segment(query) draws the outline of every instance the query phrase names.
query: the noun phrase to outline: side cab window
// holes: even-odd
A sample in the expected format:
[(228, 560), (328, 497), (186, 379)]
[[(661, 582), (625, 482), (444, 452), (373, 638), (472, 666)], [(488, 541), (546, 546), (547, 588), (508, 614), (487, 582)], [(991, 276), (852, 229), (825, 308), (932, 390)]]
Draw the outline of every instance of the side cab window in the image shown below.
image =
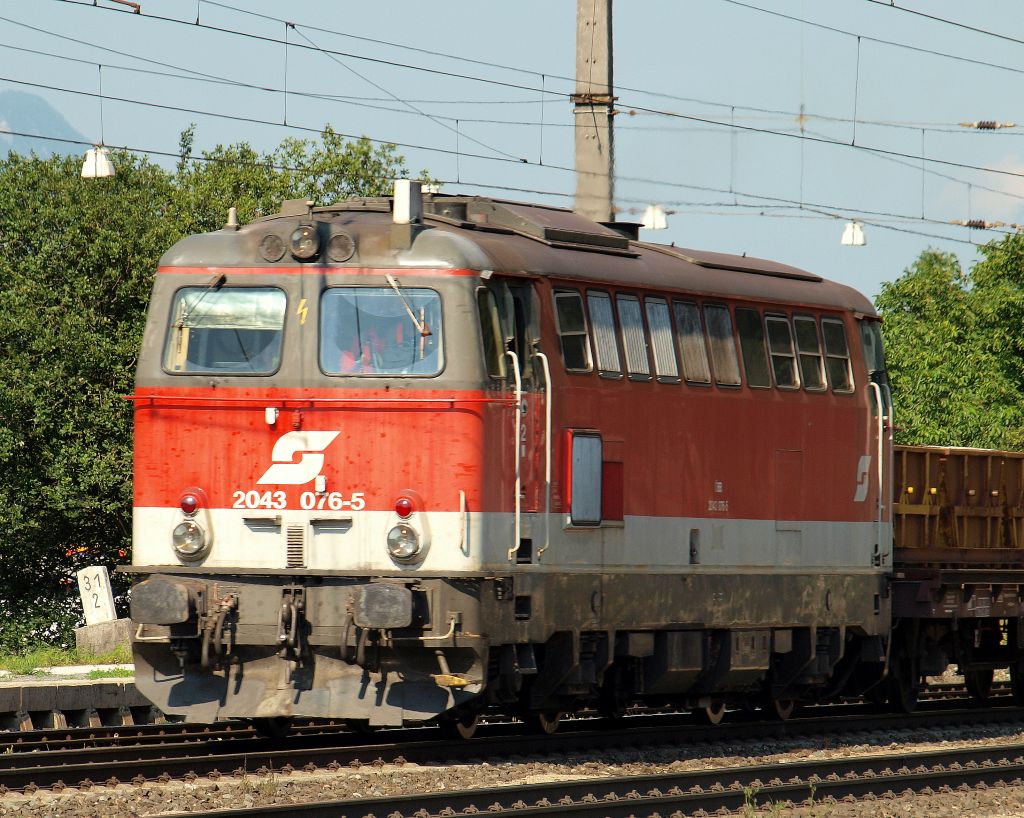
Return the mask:
[(559, 336), (562, 356), (566, 370), (570, 372), (590, 372), (592, 368), (589, 337), (582, 297), (578, 291), (574, 290), (561, 289), (554, 292), (556, 323)]
[(759, 310), (750, 308), (737, 308), (735, 312), (737, 328), (744, 365), (747, 385), (751, 387), (766, 388), (772, 386), (765, 344), (765, 335)]
[(505, 380), (506, 374), (505, 339), (494, 293), (486, 287), (478, 287), (477, 292), (477, 306), (485, 367), (490, 378)]
[(851, 393), (855, 390), (849, 350), (844, 324), (842, 320), (829, 318), (823, 318), (821, 322), (822, 333), (824, 341), (826, 370), (832, 390), (836, 393)]
[(704, 314), (710, 348), (715, 380), (719, 386), (740, 386), (741, 380), (729, 308), (721, 304), (704, 304)]
[(537, 378), (537, 364), (534, 353), (539, 347), (540, 338), (535, 287), (530, 279), (504, 277), (490, 279), (486, 286), (477, 289), (477, 305), (484, 354), (489, 376), (510, 383), (514, 381), (511, 357), (505, 353), (511, 352), (516, 355), (524, 388), (530, 388)]
[(593, 335), (597, 369), (603, 377), (621, 377), (622, 371), (616, 335), (615, 322), (611, 299), (606, 291), (587, 291), (587, 299)]

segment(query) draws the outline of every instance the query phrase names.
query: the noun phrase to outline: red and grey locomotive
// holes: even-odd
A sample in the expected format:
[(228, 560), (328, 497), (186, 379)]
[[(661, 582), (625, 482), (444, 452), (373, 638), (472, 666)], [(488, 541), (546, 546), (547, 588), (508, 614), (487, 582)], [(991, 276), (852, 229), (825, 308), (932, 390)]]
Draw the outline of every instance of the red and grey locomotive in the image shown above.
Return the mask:
[(137, 686), (163, 711), (198, 721), (244, 716), (271, 725), (293, 716), (333, 717), (381, 726), (437, 720), (469, 729), (484, 708), (502, 709), (550, 731), (561, 713), (587, 705), (615, 715), (633, 701), (674, 702), (717, 720), (728, 704), (753, 701), (784, 717), (795, 703), (884, 685), (891, 634), (891, 413), (877, 317), (870, 302), (852, 289), (775, 262), (653, 244), (561, 209), (468, 196), (424, 195), (406, 181), (393, 198), (357, 199), (322, 208), (292, 200), (277, 215), (182, 240), (164, 255), (157, 272), (134, 391), (136, 431), (133, 572), (146, 576), (131, 592)]

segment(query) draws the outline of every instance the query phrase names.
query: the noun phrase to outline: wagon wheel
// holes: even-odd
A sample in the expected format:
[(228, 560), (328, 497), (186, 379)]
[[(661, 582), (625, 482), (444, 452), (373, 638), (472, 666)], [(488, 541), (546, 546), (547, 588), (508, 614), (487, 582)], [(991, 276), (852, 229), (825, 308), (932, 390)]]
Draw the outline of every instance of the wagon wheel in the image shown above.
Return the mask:
[(715, 701), (703, 707), (695, 709), (693, 713), (696, 719), (703, 724), (712, 725), (718, 725), (723, 720), (726, 710), (726, 706), (724, 701)]
[(897, 639), (893, 647), (893, 652), (890, 658), (890, 672), (887, 680), (888, 686), (888, 700), (891, 706), (897, 711), (907, 713), (913, 712), (916, 708), (918, 701), (919, 678), (914, 659), (903, 639)]
[(439, 722), (442, 733), (447, 737), (465, 739), (470, 739), (476, 734), (480, 721), (480, 716), (478, 712), (464, 712), (450, 715)]
[(368, 719), (349, 718), (344, 720), (347, 728), (353, 732), (360, 735), (367, 736), (371, 735), (375, 732), (375, 728), (370, 725)]
[(1024, 706), (1024, 660), (1019, 660), (1009, 667), (1012, 696), (1014, 704), (1018, 706)]
[(524, 716), (524, 721), (530, 732), (546, 735), (554, 734), (558, 729), (561, 721), (562, 713), (558, 711), (531, 711)]
[(601, 687), (596, 705), (596, 709), (601, 717), (610, 722), (619, 722), (625, 717), (629, 704), (628, 696), (623, 692), (623, 686), (620, 680), (620, 674), (617, 670), (606, 674), (604, 682)]
[(274, 740), (280, 740), (286, 737), (290, 731), (292, 726), (292, 717), (283, 717), (255, 718), (251, 720), (253, 728), (262, 736)]
[(994, 672), (991, 668), (981, 670), (967, 670), (963, 672), (965, 682), (965, 686), (969, 695), (978, 703), (985, 703), (991, 694)]

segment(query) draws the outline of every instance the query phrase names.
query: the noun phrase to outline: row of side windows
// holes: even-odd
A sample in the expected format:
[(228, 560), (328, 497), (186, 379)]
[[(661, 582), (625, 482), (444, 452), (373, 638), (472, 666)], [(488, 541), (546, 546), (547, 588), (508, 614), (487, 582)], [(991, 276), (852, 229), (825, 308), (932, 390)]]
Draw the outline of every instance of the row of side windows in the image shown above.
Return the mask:
[(855, 386), (844, 324), (838, 319), (760, 310), (747, 307), (730, 308), (724, 304), (652, 297), (588, 290), (585, 299), (577, 290), (561, 289), (554, 292), (556, 318), (564, 365), (569, 372), (582, 373), (596, 370), (603, 376), (676, 383), (711, 384), (730, 387), (739, 386), (744, 380), (749, 387), (820, 392), (852, 393)]

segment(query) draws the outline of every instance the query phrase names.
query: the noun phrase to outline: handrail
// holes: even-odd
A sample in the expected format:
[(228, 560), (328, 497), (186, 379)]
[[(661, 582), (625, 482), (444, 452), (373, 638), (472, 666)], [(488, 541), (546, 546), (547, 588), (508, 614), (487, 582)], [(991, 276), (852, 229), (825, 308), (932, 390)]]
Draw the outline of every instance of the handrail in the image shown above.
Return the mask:
[(464, 555), (468, 556), (469, 552), (467, 539), (468, 533), (468, 510), (466, 494), (464, 490), (459, 490), (460, 533), (460, 549)]
[(869, 385), (875, 397), (877, 412), (877, 467), (878, 487), (876, 533), (878, 555), (881, 562), (883, 539), (884, 499), (885, 450), (886, 452), (885, 435), (886, 406), (884, 402), (882, 390), (880, 385), (872, 381)]
[[(894, 408), (890, 386), (886, 383), (883, 387), (886, 398), (887, 406), (887, 435), (888, 461), (889, 490), (891, 496), (894, 484), (894, 431), (895, 427)], [(890, 509), (890, 526), (893, 525), (891, 507)]]
[(521, 533), (521, 444), (520, 440), (522, 425), (522, 382), (519, 367), (519, 359), (515, 352), (509, 350), (504, 353), (512, 359), (515, 384), (515, 470), (514, 533), (513, 543), (507, 553), (507, 560), (513, 560), (519, 548)]
[(545, 492), (544, 523), (544, 543), (537, 553), (538, 560), (548, 549), (550, 544), (551, 481), (552, 453), (552, 441), (551, 437), (552, 425), (552, 392), (549, 362), (547, 356), (541, 352), (535, 352), (536, 357), (540, 359), (542, 364), (545, 382)]
[(139, 623), (135, 636), (133, 641), (140, 642), (153, 642), (170, 643), (170, 638), (168, 635), (154, 636), (144, 636), (143, 633), (146, 623)]

